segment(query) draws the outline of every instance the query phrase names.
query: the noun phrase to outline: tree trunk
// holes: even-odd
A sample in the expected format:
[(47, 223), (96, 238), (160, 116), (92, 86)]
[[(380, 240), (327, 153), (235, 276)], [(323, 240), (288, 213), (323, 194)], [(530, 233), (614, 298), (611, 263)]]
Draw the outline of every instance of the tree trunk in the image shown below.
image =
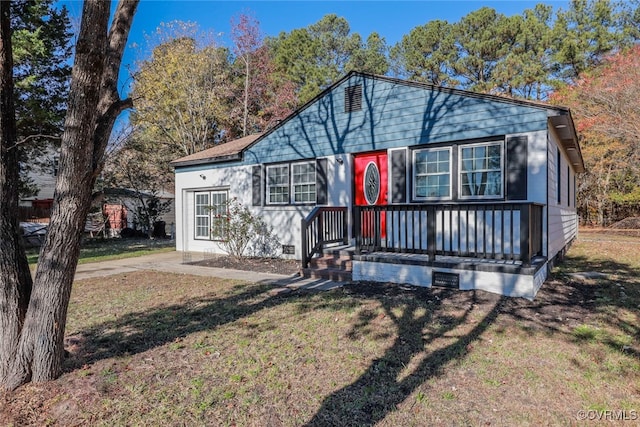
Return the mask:
[(10, 23), (10, 2), (0, 1), (0, 161), (0, 237), (0, 318), (0, 384), (6, 380), (12, 355), (15, 354), (28, 304), (32, 283), (32, 279), (19, 230), (18, 215), (18, 178), (19, 174), (18, 151), (16, 147), (16, 130), (15, 109), (13, 99), (13, 68)]
[(108, 36), (107, 27), (110, 11), (110, 2), (99, 0), (88, 0), (84, 3), (81, 27), (77, 43), (67, 112), (61, 146), (60, 166), (49, 229), (42, 248), (30, 301), (18, 348), (5, 386), (11, 390), (30, 380), (40, 382), (55, 379), (61, 374), (64, 350), (63, 343), (68, 306), (87, 214), (90, 208), (92, 189), (99, 171), (109, 136), (119, 113), (130, 105), (130, 101), (120, 101), (117, 91), (118, 73), (124, 48), (138, 0), (119, 1)]

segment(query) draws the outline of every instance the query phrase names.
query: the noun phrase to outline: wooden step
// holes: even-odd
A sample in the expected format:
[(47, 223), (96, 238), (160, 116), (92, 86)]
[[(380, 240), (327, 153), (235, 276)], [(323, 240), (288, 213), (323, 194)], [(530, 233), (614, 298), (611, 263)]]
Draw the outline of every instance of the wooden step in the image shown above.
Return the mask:
[(348, 282), (352, 280), (352, 262), (354, 251), (353, 246), (332, 246), (334, 247), (324, 248), (322, 256), (312, 258), (309, 263), (309, 267), (301, 270), (302, 277), (311, 278), (329, 280), (339, 282)]
[(325, 255), (321, 257), (312, 258), (309, 263), (309, 268), (323, 269), (325, 268), (340, 269), (348, 271), (352, 271), (352, 261), (351, 257), (345, 256)]
[(325, 247), (322, 252), (326, 255), (331, 255), (343, 257), (347, 257), (352, 258), (355, 252), (355, 247), (351, 245), (343, 245), (339, 246)]
[(339, 282), (348, 282), (352, 280), (352, 275), (351, 271), (347, 271), (342, 269), (328, 268), (323, 268), (319, 269), (315, 268), (303, 268), (302, 271), (302, 276), (306, 278), (312, 278), (329, 280)]

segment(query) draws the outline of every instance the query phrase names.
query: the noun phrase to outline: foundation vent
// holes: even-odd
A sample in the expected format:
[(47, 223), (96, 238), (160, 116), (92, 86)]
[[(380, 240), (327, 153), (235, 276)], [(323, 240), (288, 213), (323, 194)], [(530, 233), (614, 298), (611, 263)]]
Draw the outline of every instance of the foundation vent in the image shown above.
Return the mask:
[(459, 274), (433, 271), (432, 278), (432, 286), (437, 287), (441, 287), (452, 288), (459, 289)]

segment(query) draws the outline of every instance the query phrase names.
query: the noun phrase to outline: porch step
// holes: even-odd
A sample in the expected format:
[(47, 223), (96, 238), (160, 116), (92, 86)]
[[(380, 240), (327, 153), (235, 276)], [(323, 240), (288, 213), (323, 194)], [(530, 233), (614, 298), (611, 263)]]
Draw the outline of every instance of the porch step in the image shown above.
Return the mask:
[(310, 260), (308, 268), (304, 268), (301, 272), (303, 277), (325, 279), (341, 282), (347, 282), (352, 280), (352, 269), (353, 247), (349, 246), (339, 246), (337, 247), (325, 248), (322, 256), (313, 258)]
[(352, 257), (347, 255), (324, 255), (324, 256), (311, 259), (309, 263), (309, 268), (320, 269), (329, 268), (345, 270), (348, 271), (352, 271)]
[(303, 268), (302, 271), (302, 276), (306, 278), (324, 279), (333, 281), (338, 282), (348, 282), (352, 280), (352, 272), (341, 269), (331, 268), (323, 268), (319, 269), (313, 268)]
[(355, 252), (355, 247), (352, 245), (341, 245), (337, 246), (325, 247), (323, 250), (323, 254), (326, 255), (339, 256), (344, 257), (348, 257), (352, 259)]

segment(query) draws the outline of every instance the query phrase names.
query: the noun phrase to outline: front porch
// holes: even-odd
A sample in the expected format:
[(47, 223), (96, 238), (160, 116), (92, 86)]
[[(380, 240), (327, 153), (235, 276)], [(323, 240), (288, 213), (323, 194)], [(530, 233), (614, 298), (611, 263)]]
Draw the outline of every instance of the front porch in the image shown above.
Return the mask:
[[(546, 278), (547, 259), (543, 252), (543, 206), (531, 203), (474, 203), (470, 204), (441, 204), (366, 206), (356, 206), (351, 213), (346, 207), (317, 207), (302, 223), (302, 268), (307, 268), (314, 257), (322, 254), (327, 246), (353, 244), (352, 280), (386, 282), (424, 286), (445, 286), (463, 289), (480, 289), (509, 296), (517, 296), (532, 299)], [(349, 218), (352, 224), (349, 236)]]

